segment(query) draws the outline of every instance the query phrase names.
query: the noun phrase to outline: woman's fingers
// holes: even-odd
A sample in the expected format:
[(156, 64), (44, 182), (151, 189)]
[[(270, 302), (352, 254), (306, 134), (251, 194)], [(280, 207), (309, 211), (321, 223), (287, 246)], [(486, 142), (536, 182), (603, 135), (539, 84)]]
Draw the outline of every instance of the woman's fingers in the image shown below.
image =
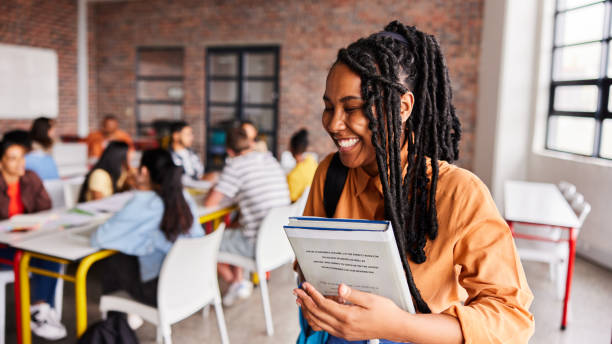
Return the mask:
[[(300, 305), (309, 312), (321, 322), (319, 325), (323, 328), (326, 328), (325, 324), (333, 327), (337, 326), (339, 322), (335, 317), (326, 311), (318, 305), (315, 302), (311, 296), (301, 289), (295, 289), (294, 293), (298, 298)], [(336, 303), (330, 300), (327, 300), (329, 302)]]
[(337, 322), (340, 321), (344, 322), (346, 320), (348, 308), (351, 307), (331, 300), (325, 297), (320, 293), (311, 285), (306, 282), (303, 285), (303, 287), (313, 301), (315, 305), (327, 314), (334, 318)]

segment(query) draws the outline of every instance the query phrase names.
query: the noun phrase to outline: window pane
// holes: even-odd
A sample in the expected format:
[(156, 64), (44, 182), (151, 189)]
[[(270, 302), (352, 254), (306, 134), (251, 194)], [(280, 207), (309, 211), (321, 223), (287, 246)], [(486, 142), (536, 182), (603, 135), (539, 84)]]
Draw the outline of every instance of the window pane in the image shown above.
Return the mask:
[(139, 51), (138, 75), (143, 76), (182, 76), (183, 72), (183, 50), (161, 50), (155, 51)]
[(182, 118), (182, 105), (151, 104), (139, 104), (139, 121), (142, 123), (149, 123), (155, 120), (161, 119), (166, 120), (178, 120)]
[(209, 122), (211, 126), (217, 126), (221, 124), (225, 121), (229, 121), (236, 118), (236, 111), (234, 107), (210, 107)]
[(261, 131), (274, 131), (274, 121), (275, 123), (274, 114), (274, 109), (249, 108), (244, 108), (244, 117), (252, 121), (253, 121), (257, 128)]
[(210, 58), (210, 72), (212, 76), (236, 76), (238, 73), (238, 54), (212, 54)]
[(245, 89), (244, 96), (244, 100), (246, 103), (259, 104), (270, 104), (274, 103), (275, 97), (276, 95), (274, 91), (274, 83), (270, 81), (247, 81), (244, 83)]
[(554, 80), (560, 80), (587, 79), (596, 79), (599, 75), (599, 66), (601, 46), (600, 42), (582, 45), (555, 49), (554, 64)]
[(588, 86), (569, 86), (557, 87), (555, 90), (555, 98), (554, 109), (561, 111), (576, 111), (595, 112), (597, 109), (597, 104), (598, 90), (597, 86), (590, 85)]
[(593, 144), (595, 129), (595, 119), (591, 118), (562, 116), (553, 116), (549, 118), (548, 129), (548, 147), (558, 150), (587, 155), (592, 155), (593, 151)]
[(556, 45), (562, 45), (598, 40), (602, 38), (605, 9), (605, 5), (601, 3), (590, 6), (562, 13), (557, 16), (556, 35)]
[(138, 98), (142, 100), (181, 100), (183, 97), (183, 90), (181, 81), (138, 81)]
[(233, 81), (210, 81), (210, 102), (237, 102), (237, 82)]
[(558, 0), (558, 10), (562, 10), (569, 9), (589, 4), (599, 2), (602, 0)]
[(271, 53), (246, 53), (245, 56), (245, 70), (246, 76), (275, 76), (275, 54)]
[(602, 126), (601, 143), (600, 150), (600, 156), (612, 159), (612, 119), (604, 119)]

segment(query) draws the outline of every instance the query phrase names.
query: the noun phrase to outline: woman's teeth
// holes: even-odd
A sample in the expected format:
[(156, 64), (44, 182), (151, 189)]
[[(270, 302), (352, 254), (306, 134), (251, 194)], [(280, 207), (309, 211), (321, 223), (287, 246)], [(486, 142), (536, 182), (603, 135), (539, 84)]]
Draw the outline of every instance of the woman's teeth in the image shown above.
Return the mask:
[(356, 144), (359, 140), (360, 139), (354, 138), (353, 139), (349, 139), (337, 140), (339, 146), (343, 148), (347, 148), (352, 146)]

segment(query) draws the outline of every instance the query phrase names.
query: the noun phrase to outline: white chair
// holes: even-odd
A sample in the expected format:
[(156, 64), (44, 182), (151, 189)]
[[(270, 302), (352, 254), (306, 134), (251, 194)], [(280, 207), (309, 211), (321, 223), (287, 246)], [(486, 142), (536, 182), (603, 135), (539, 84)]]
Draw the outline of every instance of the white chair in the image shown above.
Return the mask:
[(267, 272), (275, 269), (285, 264), (293, 262), (294, 258), (293, 251), (287, 238), (283, 231), (283, 226), (288, 223), (288, 217), (293, 215), (295, 211), (294, 205), (272, 208), (261, 223), (258, 233), (256, 246), (255, 259), (225, 252), (219, 252), (218, 262), (241, 267), (252, 272), (257, 272), (260, 277), (260, 284), (264, 314), (266, 325), (266, 329), (268, 336), (272, 336), (274, 332), (267, 281), (265, 277)]
[(64, 185), (65, 199), (66, 207), (71, 208), (75, 206), (78, 202), (78, 198), (80, 191), (82, 185), (85, 179), (85, 176), (79, 176), (70, 178), (63, 180)]
[(222, 343), (228, 344), (229, 340), (223, 314), (217, 276), (217, 257), (219, 246), (225, 226), (221, 224), (213, 233), (200, 238), (178, 239), (164, 260), (159, 277), (157, 295), (157, 308), (137, 302), (121, 292), (102, 296), (100, 302), (100, 309), (104, 319), (108, 311), (116, 311), (141, 315), (143, 319), (157, 326), (157, 343), (171, 344), (171, 325), (184, 319), (202, 309), (206, 318), (209, 304), (214, 304), (217, 321)]
[[(549, 264), (549, 271), (550, 279), (555, 281), (557, 297), (559, 299), (563, 299), (565, 291), (565, 278), (567, 271), (567, 266), (569, 255), (569, 249), (566, 241), (556, 242), (552, 242), (515, 238), (515, 241), (519, 255), (522, 260), (543, 262)], [(547, 228), (517, 225), (516, 223), (515, 228), (516, 233), (535, 235), (553, 240), (560, 240), (565, 231), (555, 227)], [(590, 204), (584, 201), (584, 197), (580, 194), (576, 194), (574, 189), (574, 195), (580, 195), (571, 202), (571, 207), (578, 217), (579, 225), (576, 229), (576, 236), (578, 236), (580, 229), (591, 210)]]
[(47, 180), (43, 181), (43, 185), (49, 196), (51, 200), (52, 204), (52, 208), (64, 208), (66, 205), (65, 198), (65, 191), (64, 182), (60, 179), (53, 180)]
[(5, 344), (5, 333), (6, 301), (6, 297), (5, 293), (6, 289), (6, 285), (14, 282), (14, 273), (12, 269), (10, 270), (0, 271), (0, 308), (1, 306), (0, 313), (0, 344)]
[(310, 190), (310, 187), (306, 187), (303, 192), (299, 199), (295, 201), (292, 205), (294, 209), (293, 217), (294, 216), (302, 216), (307, 202)]

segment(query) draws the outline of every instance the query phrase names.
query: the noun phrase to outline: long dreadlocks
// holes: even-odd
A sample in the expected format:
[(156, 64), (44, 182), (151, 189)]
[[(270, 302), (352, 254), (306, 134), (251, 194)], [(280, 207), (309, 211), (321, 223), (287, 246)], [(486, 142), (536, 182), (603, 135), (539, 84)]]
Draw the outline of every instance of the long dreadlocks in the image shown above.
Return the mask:
[[(434, 37), (395, 21), (387, 25), (383, 32), (361, 39), (338, 52), (338, 62), (344, 63), (361, 76), (361, 91), (364, 101), (364, 111), (368, 117), (384, 198), (385, 218), (391, 221), (400, 252), (406, 252), (414, 263), (423, 263), (426, 259), (424, 247), (428, 239), (433, 240), (437, 237), (438, 226), (435, 197), (438, 177), (438, 160), (452, 162), (458, 158), (458, 145), (461, 133), (460, 124), (452, 104), (452, 92), (447, 68), (439, 45)], [(415, 285), (406, 255), (400, 255), (411, 293), (415, 299), (417, 311), (430, 314), (430, 309)], [(412, 90), (415, 98), (413, 111), (404, 125), (400, 115), (402, 94)], [(402, 176), (401, 137), (406, 137), (408, 169), (406, 175)], [(427, 156), (431, 160), (431, 181), (427, 174)]]

